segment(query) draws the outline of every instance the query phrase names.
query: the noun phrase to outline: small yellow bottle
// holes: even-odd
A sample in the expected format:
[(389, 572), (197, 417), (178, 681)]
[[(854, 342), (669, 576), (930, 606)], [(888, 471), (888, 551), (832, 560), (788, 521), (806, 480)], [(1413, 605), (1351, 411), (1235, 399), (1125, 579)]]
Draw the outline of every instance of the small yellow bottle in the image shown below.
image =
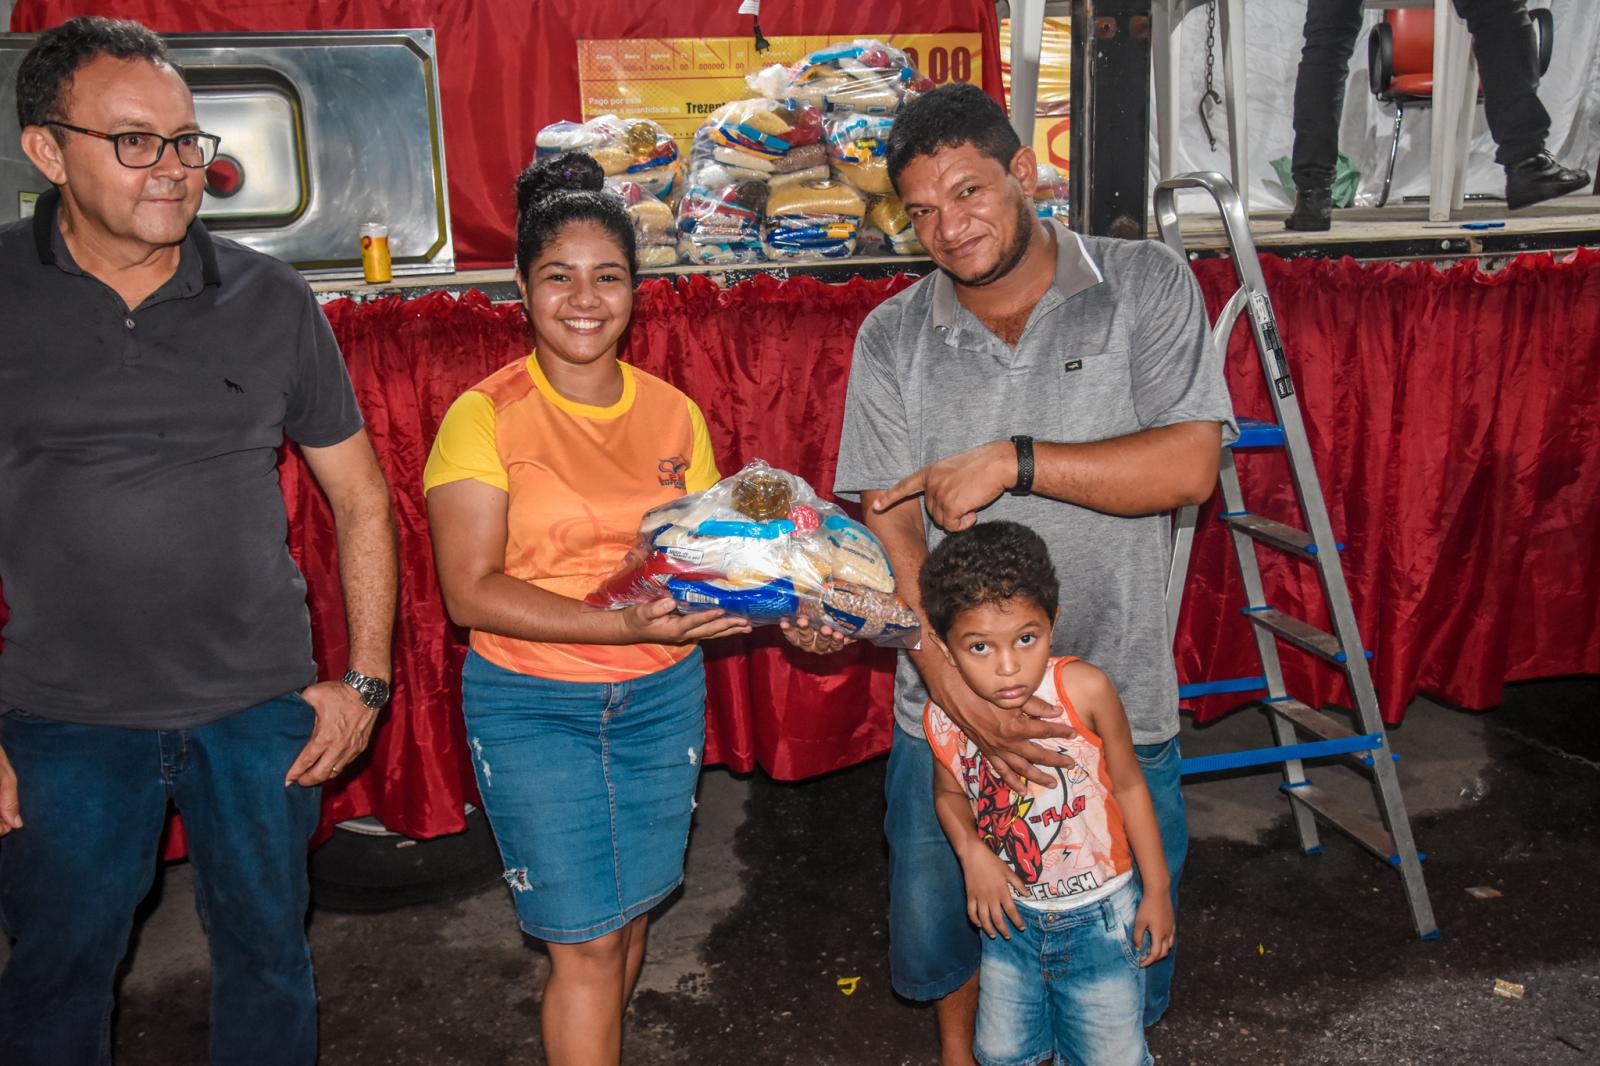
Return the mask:
[(383, 223), (369, 222), (360, 227), (360, 244), (364, 279), (368, 284), (384, 283), (392, 280), (392, 267), (387, 226)]

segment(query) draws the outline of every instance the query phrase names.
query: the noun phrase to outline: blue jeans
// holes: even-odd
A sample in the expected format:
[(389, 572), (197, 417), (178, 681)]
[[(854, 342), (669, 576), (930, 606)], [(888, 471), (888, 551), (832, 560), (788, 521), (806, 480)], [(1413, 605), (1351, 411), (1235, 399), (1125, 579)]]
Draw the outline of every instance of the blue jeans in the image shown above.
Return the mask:
[(521, 928), (547, 943), (581, 943), (608, 934), (656, 906), (681, 883), (705, 735), (705, 685), (702, 653), (697, 648), (684, 660), (655, 673), (625, 681), (598, 683), (558, 681), (515, 673), (471, 652), (463, 667), (463, 712), (481, 798), (500, 851)]
[[(979, 968), (981, 935), (967, 920), (965, 888), (960, 866), (937, 820), (931, 797), (933, 758), (926, 740), (895, 727), (885, 781), (887, 808), (885, 827), (890, 857), (890, 971), (894, 991), (907, 998), (922, 1001), (939, 999), (962, 986)], [(1178, 886), (1189, 841), (1180, 778), (1181, 757), (1176, 737), (1162, 744), (1134, 745), (1154, 806), (1169, 871), (1174, 914), (1177, 910)], [(1154, 1024), (1168, 1008), (1176, 947), (1166, 958), (1146, 969), (1145, 1025)]]
[(210, 1052), (212, 1063), (310, 1066), (316, 1059), (316, 1001), (305, 922), (309, 899), (307, 845), (319, 819), (320, 789), (284, 785), (284, 774), (311, 734), (315, 713), (293, 692), (200, 727), (168, 731), (65, 724), (14, 711), (0, 717), (0, 743), (16, 771), (25, 826), (0, 839), (0, 925), (16, 941), (0, 982), (0, 1061), (10, 1066), (99, 1066), (109, 1063), (114, 976), (128, 943), (134, 910), (151, 886), (168, 802), (174, 800), (183, 817), (195, 874), (197, 908), (209, 939), (213, 975)]
[[(1181, 756), (1178, 739), (1174, 737), (1165, 743), (1134, 746), (1154, 807), (1170, 878), (1170, 895), (1175, 919), (1178, 912), (1179, 884), (1187, 853), (1189, 840), (1185, 805), (1181, 789)], [(1166, 957), (1145, 970), (1145, 992), (1144, 1025), (1156, 1024), (1168, 1007), (1180, 934)]]
[(1140, 893), (1131, 881), (1102, 900), (1069, 911), (1053, 912), (1018, 906), (1024, 927), (1011, 930), (1010, 937), (983, 940), (974, 1056), (982, 1066), (1033, 1066), (1049, 1058), (1073, 1066), (1148, 1066), (1151, 1062), (1144, 1039), (1143, 1011), (1146, 970), (1141, 969), (1130, 940)]

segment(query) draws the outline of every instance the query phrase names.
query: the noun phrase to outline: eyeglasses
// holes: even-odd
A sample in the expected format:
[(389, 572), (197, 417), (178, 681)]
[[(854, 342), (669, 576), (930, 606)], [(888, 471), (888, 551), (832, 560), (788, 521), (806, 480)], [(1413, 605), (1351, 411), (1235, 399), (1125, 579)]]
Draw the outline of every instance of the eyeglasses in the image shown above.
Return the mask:
[(203, 169), (216, 158), (221, 137), (201, 132), (182, 133), (174, 137), (164, 137), (152, 132), (134, 131), (110, 134), (48, 119), (42, 125), (53, 126), (112, 142), (119, 164), (132, 169), (144, 169), (154, 167), (163, 156), (168, 145), (173, 145), (180, 164), (191, 169)]

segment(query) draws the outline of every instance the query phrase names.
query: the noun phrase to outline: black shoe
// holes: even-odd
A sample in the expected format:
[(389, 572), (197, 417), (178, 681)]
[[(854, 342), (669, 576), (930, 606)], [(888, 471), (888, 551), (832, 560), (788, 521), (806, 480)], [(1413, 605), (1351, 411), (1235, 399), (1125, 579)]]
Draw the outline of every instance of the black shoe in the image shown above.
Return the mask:
[(1285, 229), (1303, 231), (1328, 231), (1331, 225), (1331, 188), (1302, 188), (1297, 190), (1295, 208), (1285, 221)]
[(1587, 172), (1563, 167), (1547, 152), (1542, 152), (1526, 160), (1507, 166), (1506, 197), (1508, 208), (1513, 210), (1573, 192), (1590, 184), (1590, 176)]

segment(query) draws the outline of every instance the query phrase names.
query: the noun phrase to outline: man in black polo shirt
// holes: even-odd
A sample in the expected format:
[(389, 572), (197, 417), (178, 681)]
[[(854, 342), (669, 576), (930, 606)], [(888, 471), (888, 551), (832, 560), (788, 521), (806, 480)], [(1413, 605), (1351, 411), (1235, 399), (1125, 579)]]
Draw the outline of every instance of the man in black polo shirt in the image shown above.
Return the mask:
[[(313, 1063), (316, 1053), (315, 995), (304, 925), (308, 901), (306, 844), (318, 820), (320, 785), (362, 751), (387, 692), (395, 580), (394, 537), (386, 490), (330, 329), (304, 282), (287, 265), (209, 235), (195, 219), (215, 141), (197, 128), (191, 95), (157, 37), (138, 24), (79, 17), (42, 36), (17, 75), (22, 149), (56, 189), (39, 200), (33, 219), (0, 228), (0, 585), (9, 607), (0, 669), (0, 919), (16, 942), (0, 983), (0, 1060), (11, 1066), (108, 1062), (113, 981), (137, 904), (150, 886), (168, 800), (183, 813), (213, 960), (212, 1062)], [(349, 628), (349, 671), (343, 681), (316, 683), (304, 583), (285, 546), (287, 521), (274, 463), (285, 434), (297, 443), (333, 507)]]

